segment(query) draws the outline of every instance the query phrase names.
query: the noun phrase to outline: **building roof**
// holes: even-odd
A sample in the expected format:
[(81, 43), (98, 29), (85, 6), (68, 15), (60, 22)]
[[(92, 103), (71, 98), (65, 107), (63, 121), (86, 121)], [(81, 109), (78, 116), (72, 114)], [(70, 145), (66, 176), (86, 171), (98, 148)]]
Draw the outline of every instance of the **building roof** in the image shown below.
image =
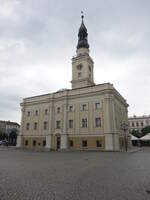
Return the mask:
[(83, 18), (85, 17), (83, 15), (81, 16), (82, 20), (81, 25), (79, 29), (78, 36), (78, 40), (77, 49), (81, 48), (85, 48), (89, 49), (89, 43), (88, 45), (87, 35), (88, 37), (87, 29), (84, 24)]
[(145, 119), (150, 119), (150, 115), (136, 116), (135, 115), (133, 116), (128, 118), (128, 120), (132, 120)]
[(20, 126), (17, 122), (13, 122), (9, 121), (0, 120), (0, 123), (3, 123), (7, 125), (13, 125)]

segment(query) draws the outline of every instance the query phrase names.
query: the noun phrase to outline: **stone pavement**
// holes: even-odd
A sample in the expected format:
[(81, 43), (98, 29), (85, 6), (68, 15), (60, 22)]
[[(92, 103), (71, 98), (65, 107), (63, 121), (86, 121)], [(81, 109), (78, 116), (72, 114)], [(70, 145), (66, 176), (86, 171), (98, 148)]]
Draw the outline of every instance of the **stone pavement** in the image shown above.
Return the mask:
[(117, 153), (109, 152), (35, 152), (15, 149), (7, 147), (9, 148), (0, 148), (0, 200), (80, 200), (146, 200), (150, 199), (150, 175), (150, 153), (149, 149), (142, 149), (141, 151), (132, 153), (116, 152)]

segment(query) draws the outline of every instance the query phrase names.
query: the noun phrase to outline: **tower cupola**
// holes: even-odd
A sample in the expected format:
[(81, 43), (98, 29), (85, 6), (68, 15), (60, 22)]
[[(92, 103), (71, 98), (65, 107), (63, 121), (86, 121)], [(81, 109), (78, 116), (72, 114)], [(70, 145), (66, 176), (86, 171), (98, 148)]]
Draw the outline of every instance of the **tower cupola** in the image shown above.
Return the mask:
[(87, 38), (88, 37), (87, 28), (85, 27), (83, 19), (84, 19), (84, 16), (83, 15), (81, 16), (82, 20), (81, 25), (79, 29), (78, 36), (78, 40), (77, 49), (81, 48), (85, 48), (89, 49), (89, 46)]

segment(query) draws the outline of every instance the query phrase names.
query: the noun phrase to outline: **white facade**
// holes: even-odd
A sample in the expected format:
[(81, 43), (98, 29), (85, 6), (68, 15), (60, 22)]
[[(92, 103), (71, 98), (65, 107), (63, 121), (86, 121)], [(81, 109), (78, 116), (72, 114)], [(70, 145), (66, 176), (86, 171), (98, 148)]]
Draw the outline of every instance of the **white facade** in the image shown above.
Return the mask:
[(94, 63), (89, 54), (89, 47), (87, 39), (87, 30), (82, 20), (81, 26), (79, 30), (78, 39), (77, 52), (76, 56), (72, 58), (72, 89), (60, 90), (57, 92), (49, 94), (26, 98), (21, 102), (22, 112), (21, 133), (18, 142), (18, 146), (21, 146), (25, 148), (43, 148), (51, 150), (66, 149), (88, 149), (112, 151), (119, 151), (122, 147), (124, 137), (120, 127), (121, 123), (127, 123), (128, 105), (126, 101), (115, 89), (112, 84), (108, 83), (100, 84), (96, 85), (94, 82)]

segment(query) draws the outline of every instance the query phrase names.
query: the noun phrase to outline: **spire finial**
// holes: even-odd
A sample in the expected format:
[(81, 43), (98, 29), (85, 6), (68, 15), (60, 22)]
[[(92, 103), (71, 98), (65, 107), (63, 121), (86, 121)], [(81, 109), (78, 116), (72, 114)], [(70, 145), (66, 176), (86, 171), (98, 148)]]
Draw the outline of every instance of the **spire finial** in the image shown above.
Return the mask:
[(84, 15), (83, 10), (82, 12), (81, 10), (81, 15), (82, 21), (83, 23)]

